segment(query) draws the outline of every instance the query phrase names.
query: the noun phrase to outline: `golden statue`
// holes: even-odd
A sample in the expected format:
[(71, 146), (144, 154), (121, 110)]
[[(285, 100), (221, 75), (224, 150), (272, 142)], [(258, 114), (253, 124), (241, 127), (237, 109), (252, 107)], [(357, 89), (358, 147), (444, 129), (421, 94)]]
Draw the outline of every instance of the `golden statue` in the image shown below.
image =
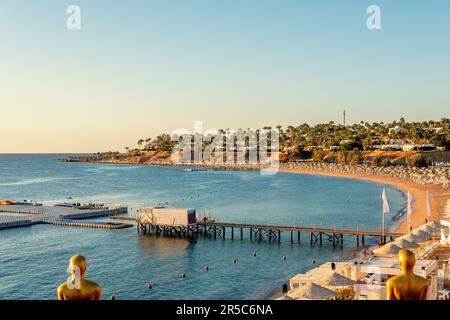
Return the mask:
[(399, 261), (401, 272), (401, 274), (390, 278), (387, 282), (387, 300), (426, 300), (427, 296), (428, 288), (427, 280), (414, 274), (413, 269), (416, 262), (414, 254), (410, 251), (404, 249), (399, 252)]
[(58, 300), (101, 300), (101, 287), (96, 283), (85, 279), (84, 276), (86, 272), (87, 266), (85, 257), (80, 255), (75, 255), (70, 260), (69, 269), (72, 277), (58, 287), (57, 292)]

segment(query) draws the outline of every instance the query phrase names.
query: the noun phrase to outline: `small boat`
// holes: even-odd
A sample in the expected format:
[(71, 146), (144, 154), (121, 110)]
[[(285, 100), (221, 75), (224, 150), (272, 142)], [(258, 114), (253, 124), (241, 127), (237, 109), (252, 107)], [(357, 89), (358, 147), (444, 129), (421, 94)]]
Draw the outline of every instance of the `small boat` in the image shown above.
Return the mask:
[(41, 206), (44, 204), (40, 203), (36, 202), (38, 201), (29, 200), (25, 200), (21, 202), (17, 202), (14, 204), (19, 205), (37, 206)]
[(16, 205), (20, 205), (37, 206), (42, 206), (42, 203), (38, 203), (35, 201), (30, 200), (16, 201), (4, 200), (0, 200), (0, 205), (5, 206)]
[(5, 206), (10, 205), (14, 205), (17, 203), (9, 200), (0, 200), (0, 205)]
[(90, 204), (92, 203), (87, 204), (73, 203), (63, 202), (65, 203), (57, 203), (53, 205), (56, 207), (63, 207), (81, 209), (91, 209), (102, 208), (103, 206), (104, 205), (94, 204)]
[(205, 168), (199, 168), (195, 167), (193, 168), (186, 168), (185, 171), (188, 172), (203, 171), (207, 171), (207, 169)]

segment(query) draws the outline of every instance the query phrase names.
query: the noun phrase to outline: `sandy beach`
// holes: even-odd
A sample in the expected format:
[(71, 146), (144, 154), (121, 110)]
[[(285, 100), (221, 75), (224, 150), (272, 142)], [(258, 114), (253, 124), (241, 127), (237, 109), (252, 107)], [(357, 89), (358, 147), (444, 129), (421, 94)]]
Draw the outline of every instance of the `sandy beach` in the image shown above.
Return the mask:
[[(431, 220), (436, 220), (440, 218), (440, 214), (444, 207), (447, 200), (450, 196), (450, 190), (444, 190), (441, 186), (433, 185), (422, 185), (409, 181), (391, 177), (383, 177), (345, 173), (341, 173), (321, 170), (285, 169), (280, 169), (280, 172), (285, 172), (301, 174), (307, 174), (327, 176), (354, 179), (370, 181), (383, 184), (389, 184), (396, 188), (405, 192), (410, 191), (414, 199), (412, 207), (412, 225), (414, 229), (425, 223), (426, 215), (426, 195), (427, 189), (431, 194), (430, 202), (431, 212), (432, 210)], [(407, 233), (407, 223), (406, 219), (402, 219), (401, 223), (395, 231), (403, 233)]]

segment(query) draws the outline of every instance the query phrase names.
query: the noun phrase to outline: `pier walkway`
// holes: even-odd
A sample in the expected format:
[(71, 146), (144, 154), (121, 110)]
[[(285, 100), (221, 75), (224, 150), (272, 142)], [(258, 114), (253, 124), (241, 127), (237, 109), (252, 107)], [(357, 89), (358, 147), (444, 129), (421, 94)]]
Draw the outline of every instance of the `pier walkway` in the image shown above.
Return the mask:
[(170, 226), (147, 224), (137, 222), (138, 231), (147, 234), (152, 234), (172, 237), (176, 236), (185, 237), (200, 236), (215, 238), (228, 238), (232, 240), (248, 238), (251, 240), (267, 240), (270, 242), (275, 241), (280, 242), (283, 236), (291, 242), (301, 242), (301, 233), (308, 234), (310, 246), (318, 243), (321, 245), (325, 242), (331, 243), (334, 246), (343, 246), (344, 242), (344, 237), (355, 237), (356, 245), (365, 244), (366, 237), (378, 238), (379, 243), (386, 243), (387, 239), (392, 240), (403, 235), (402, 233), (386, 232), (382, 232), (381, 228), (369, 228), (362, 226), (354, 226), (354, 228), (347, 228), (337, 225), (330, 226), (316, 225), (311, 224), (298, 226), (269, 225), (249, 224), (223, 222), (199, 222), (185, 226)]

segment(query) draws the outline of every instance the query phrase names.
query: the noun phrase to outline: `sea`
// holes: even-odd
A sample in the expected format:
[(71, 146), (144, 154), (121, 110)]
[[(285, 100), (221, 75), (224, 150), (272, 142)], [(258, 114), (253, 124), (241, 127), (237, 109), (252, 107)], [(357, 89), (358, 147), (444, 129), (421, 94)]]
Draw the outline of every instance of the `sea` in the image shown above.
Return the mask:
[[(201, 237), (192, 239), (160, 237), (140, 234), (135, 227), (120, 230), (90, 229), (39, 224), (28, 227), (0, 230), (0, 299), (56, 299), (56, 288), (68, 278), (66, 270), (71, 256), (81, 254), (87, 258), (88, 267), (86, 278), (101, 284), (104, 298), (151, 300), (160, 299), (266, 299), (277, 294), (290, 277), (305, 272), (318, 264), (331, 260), (339, 261), (354, 257), (357, 251), (355, 237), (345, 237), (343, 246), (333, 247), (330, 241), (310, 246), (308, 233), (302, 234), (300, 244), (296, 238), (292, 244), (287, 233), (280, 242), (240, 239), (236, 231), (234, 239), (215, 239)], [(129, 206), (129, 216), (134, 216), (138, 208), (146, 206), (163, 206), (196, 209), (201, 216), (206, 211), (220, 222), (230, 222), (295, 226), (306, 224), (364, 227), (369, 228), (379, 226), (381, 222), (381, 191), (386, 188), (392, 213), (404, 207), (404, 196), (402, 192), (388, 185), (350, 179), (279, 172), (273, 175), (263, 175), (258, 171), (187, 171), (182, 167), (87, 163), (65, 163), (57, 160), (72, 155), (62, 154), (0, 154), (0, 200), (34, 200), (49, 205), (59, 202), (99, 203)], [(392, 227), (394, 223), (391, 216), (386, 216), (387, 223)], [(366, 244), (376, 243), (377, 239), (367, 239)]]

